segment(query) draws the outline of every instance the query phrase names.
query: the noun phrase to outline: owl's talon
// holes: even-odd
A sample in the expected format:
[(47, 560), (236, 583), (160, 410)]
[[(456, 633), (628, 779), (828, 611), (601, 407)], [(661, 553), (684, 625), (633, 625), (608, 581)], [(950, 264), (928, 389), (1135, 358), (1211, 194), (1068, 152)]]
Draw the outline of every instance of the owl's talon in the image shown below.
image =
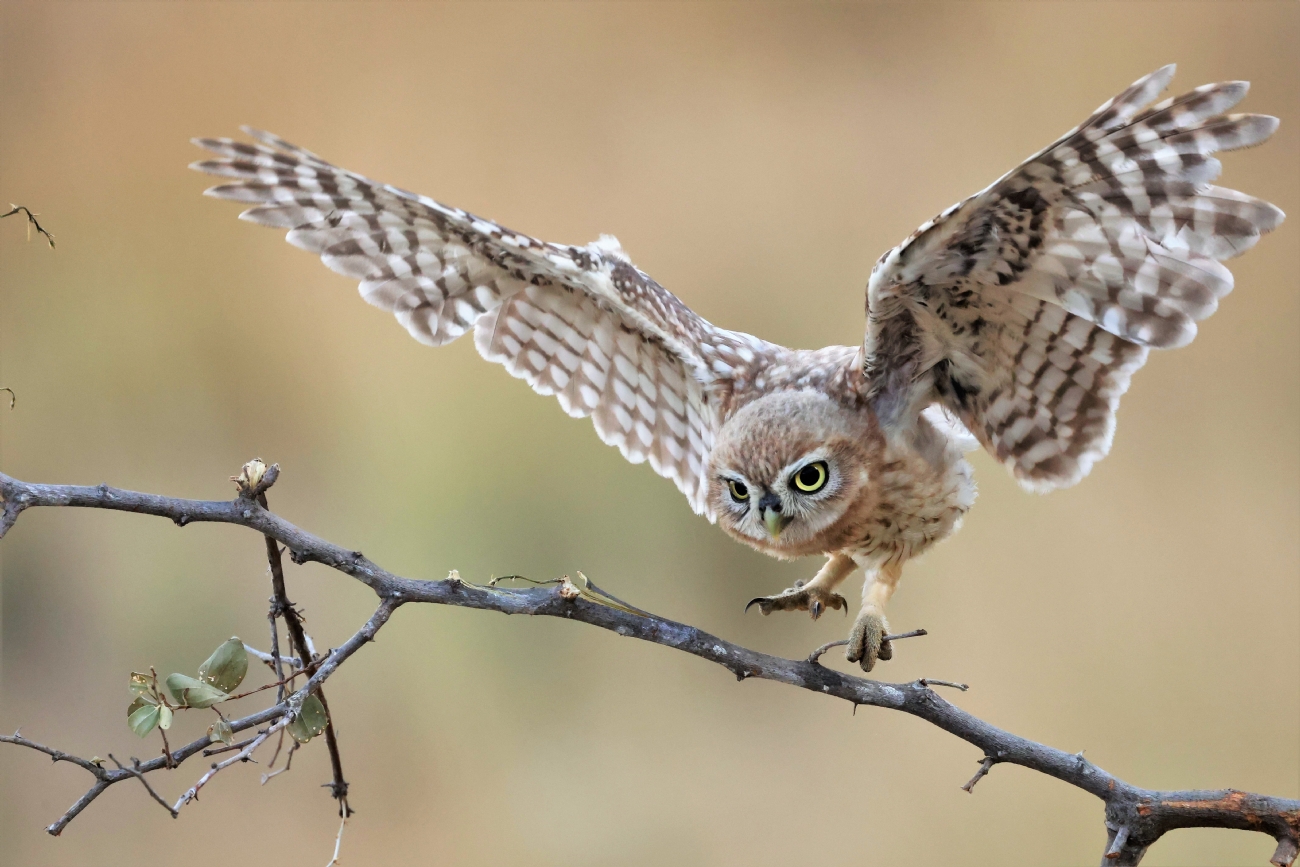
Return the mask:
[(796, 585), (774, 596), (756, 597), (747, 604), (745, 610), (757, 604), (765, 616), (773, 611), (796, 610), (807, 610), (815, 621), (828, 609), (844, 610), (847, 614), (848, 604), (844, 597), (838, 594), (820, 589), (814, 585), (805, 585), (796, 581)]
[(870, 672), (878, 660), (888, 660), (892, 658), (892, 643), (884, 638), (888, 633), (888, 626), (882, 615), (874, 611), (863, 611), (859, 615), (849, 636), (846, 658), (849, 662), (858, 662), (864, 671)]

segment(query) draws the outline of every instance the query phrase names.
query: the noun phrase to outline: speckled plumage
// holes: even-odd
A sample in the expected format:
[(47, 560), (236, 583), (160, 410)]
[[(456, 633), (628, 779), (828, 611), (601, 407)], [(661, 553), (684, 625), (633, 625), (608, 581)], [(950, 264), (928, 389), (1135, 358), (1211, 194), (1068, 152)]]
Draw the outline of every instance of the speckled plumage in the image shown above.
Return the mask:
[(359, 280), (364, 299), (393, 313), (418, 341), (438, 346), (473, 330), (476, 349), (576, 417), (590, 416), (601, 439), (675, 483), (693, 507), (740, 540), (776, 556), (829, 555), (828, 563), (811, 583), (757, 601), (764, 611), (798, 608), (814, 614), (846, 604), (833, 590), (855, 568), (867, 571), (863, 605), (850, 640), (849, 657), (869, 667), (890, 655), (883, 611), (905, 561), (954, 531), (976, 494), (963, 451), (982, 443), (1029, 489), (1042, 491), (1075, 483), (1109, 450), (1118, 400), (1150, 349), (1185, 345), (1232, 287), (1232, 276), (1218, 261), (1245, 251), (1284, 218), (1277, 207), (1211, 183), (1221, 168), (1211, 153), (1263, 142), (1278, 125), (1273, 117), (1223, 114), (1247, 93), (1244, 81), (1210, 85), (1144, 110), (1174, 74), (1171, 65), (1139, 80), (1077, 127), (983, 191), (949, 208), (879, 260), (867, 285), (867, 328), (862, 346), (795, 350), (709, 324), (633, 265), (611, 236), (581, 247), (542, 242), (456, 208), (347, 172), (268, 133), (246, 130), (258, 144), (199, 138), (196, 143), (220, 156), (192, 167), (234, 180), (206, 192), (253, 205), (241, 218), (289, 230), (288, 241), (318, 254), (331, 269)]

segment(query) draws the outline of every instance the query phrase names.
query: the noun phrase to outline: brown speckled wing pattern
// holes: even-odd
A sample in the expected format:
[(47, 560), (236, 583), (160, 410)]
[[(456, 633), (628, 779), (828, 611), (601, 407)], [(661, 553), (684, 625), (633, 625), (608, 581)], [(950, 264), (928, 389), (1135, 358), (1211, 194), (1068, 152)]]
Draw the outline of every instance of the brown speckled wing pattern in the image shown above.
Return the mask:
[(1184, 345), (1233, 284), (1220, 260), (1244, 251), (1284, 216), (1269, 203), (1210, 184), (1221, 168), (1212, 152), (1261, 143), (1278, 125), (1266, 116), (1223, 114), (1246, 94), (1243, 81), (1208, 85), (1143, 111), (1173, 76), (1169, 66), (1136, 82), (1078, 127), (978, 194), (946, 210), (879, 261), (868, 284), (868, 320), (863, 347), (796, 351), (709, 324), (633, 265), (611, 236), (581, 247), (542, 242), (461, 210), (343, 170), (269, 133), (245, 129), (257, 143), (196, 139), (219, 158), (193, 164), (200, 171), (232, 179), (207, 194), (252, 204), (242, 218), (287, 230), (289, 242), (320, 255), (331, 269), (358, 280), (365, 300), (392, 313), (418, 341), (442, 345), (473, 329), (476, 349), (578, 418), (590, 416), (602, 440), (675, 482), (697, 513), (709, 514), (704, 474), (718, 429), (736, 408), (763, 394), (790, 388), (820, 390), (856, 412), (869, 400), (885, 431), (906, 431), (936, 402), (963, 424), (1029, 488), (1045, 490), (1077, 482), (1109, 448), (1118, 401), (1150, 348)]
[(1118, 401), (1150, 349), (1182, 346), (1196, 335), (1196, 321), (1210, 316), (1233, 285), (1232, 274), (1218, 261), (1244, 252), (1284, 217), (1269, 203), (1211, 184), (1221, 169), (1212, 152), (1260, 144), (1278, 125), (1274, 117), (1225, 113), (1247, 93), (1245, 81), (1207, 85), (1143, 110), (1169, 83), (1175, 69), (1170, 65), (1137, 81), (1076, 128), (980, 193), (948, 209), (880, 259), (869, 282), (864, 364), (872, 398), (887, 428), (910, 425), (918, 408), (936, 400), (951, 410), (1028, 489), (1047, 490), (1076, 483), (1109, 449)]
[(254, 204), (241, 218), (287, 230), (290, 243), (320, 255), (329, 268), (360, 281), (360, 292), (369, 303), (389, 311), (419, 342), (442, 345), (474, 329), (477, 351), (545, 395), (554, 395), (570, 416), (592, 418), (598, 435), (634, 463), (648, 461), (654, 470), (675, 483), (698, 513), (708, 512), (702, 477), (717, 429), (740, 388), (752, 382), (754, 371), (792, 353), (750, 336), (713, 327), (632, 265), (612, 237), (581, 247), (544, 243), (473, 215), (343, 170), (269, 133), (246, 129), (256, 145), (218, 138), (194, 141), (220, 158), (194, 163), (193, 169), (236, 180), (207, 190), (208, 195)]

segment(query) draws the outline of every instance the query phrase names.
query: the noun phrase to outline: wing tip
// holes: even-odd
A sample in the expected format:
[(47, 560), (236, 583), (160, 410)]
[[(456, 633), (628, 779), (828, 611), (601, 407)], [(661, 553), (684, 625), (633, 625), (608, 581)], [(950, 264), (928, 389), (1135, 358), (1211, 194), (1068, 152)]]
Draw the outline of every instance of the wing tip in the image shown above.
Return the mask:
[(1175, 76), (1177, 71), (1177, 62), (1172, 62), (1162, 66), (1138, 81), (1134, 84), (1143, 83), (1158, 84), (1158, 92), (1163, 91), (1169, 84)]
[(1263, 202), (1264, 208), (1264, 215), (1259, 222), (1258, 227), (1261, 233), (1265, 233), (1275, 230), (1286, 218), (1286, 213), (1279, 207), (1269, 202)]
[(1263, 114), (1257, 114), (1252, 116), (1262, 132), (1261, 142), (1272, 136), (1280, 126), (1280, 118), (1275, 116)]
[(206, 174), (218, 174), (218, 167), (222, 165), (222, 161), (207, 159), (194, 161), (188, 164), (187, 169)]

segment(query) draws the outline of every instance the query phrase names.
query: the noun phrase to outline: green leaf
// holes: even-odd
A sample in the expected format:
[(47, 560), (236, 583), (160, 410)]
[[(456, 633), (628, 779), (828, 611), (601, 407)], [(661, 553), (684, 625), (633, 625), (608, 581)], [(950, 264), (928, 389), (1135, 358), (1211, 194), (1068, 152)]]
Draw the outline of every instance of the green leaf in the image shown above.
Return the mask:
[(135, 734), (142, 738), (148, 735), (159, 724), (160, 706), (145, 703), (128, 716), (128, 725)]
[(173, 673), (167, 677), (166, 684), (174, 699), (179, 705), (196, 708), (206, 708), (225, 700), (230, 697), (226, 693), (209, 684), (179, 673)]
[(218, 722), (209, 727), (208, 734), (210, 742), (220, 742), (228, 746), (233, 743), (233, 731), (229, 722), (222, 717)]
[(301, 710), (288, 725), (287, 729), (291, 735), (297, 742), (305, 744), (324, 731), (328, 720), (324, 707), (317, 696), (313, 694), (304, 699)]
[(160, 715), (158, 724), (161, 729), (166, 730), (170, 728), (173, 718), (174, 713), (172, 709), (166, 706), (159, 706)]
[(132, 672), (130, 682), (130, 689), (133, 694), (138, 696), (151, 691), (154, 679), (152, 675), (136, 672)]
[(140, 708), (145, 706), (156, 705), (157, 702), (151, 695), (145, 694), (136, 697), (130, 705), (127, 710), (128, 717)]
[(212, 654), (198, 669), (199, 679), (226, 693), (232, 692), (243, 680), (247, 672), (248, 664), (247, 653), (241, 640), (237, 637), (232, 637), (217, 648)]

